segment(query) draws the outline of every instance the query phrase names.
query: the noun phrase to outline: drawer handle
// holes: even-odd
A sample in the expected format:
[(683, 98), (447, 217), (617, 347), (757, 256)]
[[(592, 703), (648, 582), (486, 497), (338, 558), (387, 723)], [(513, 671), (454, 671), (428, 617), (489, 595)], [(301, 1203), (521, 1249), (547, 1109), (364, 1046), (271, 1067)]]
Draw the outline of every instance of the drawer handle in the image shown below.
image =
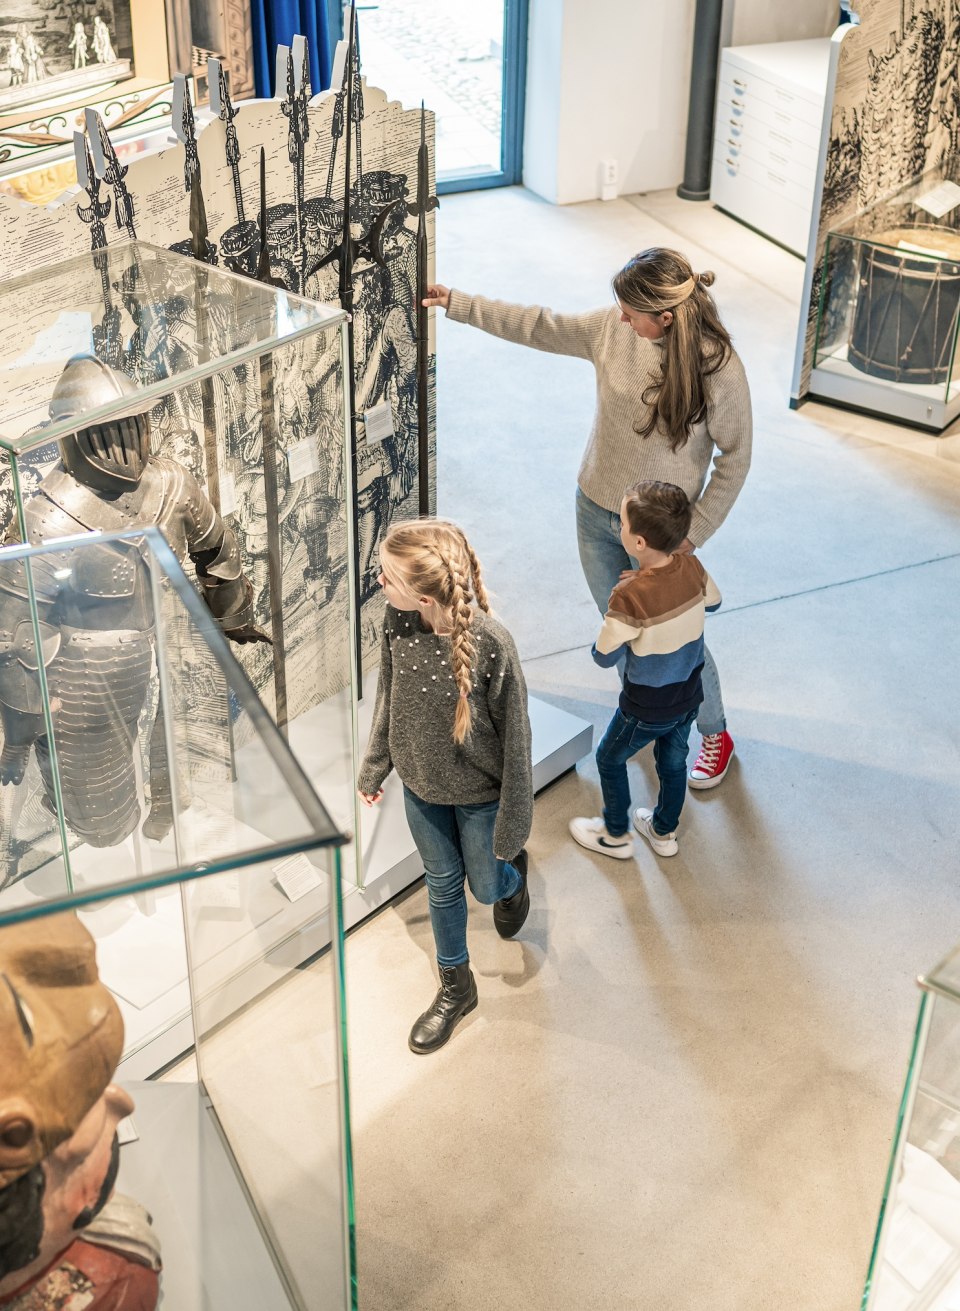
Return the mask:
[(792, 122), (792, 116), (783, 113), (779, 111), (774, 111), (777, 118), (787, 123)]
[(784, 135), (771, 130), (770, 133), (770, 138), (788, 146), (792, 144), (791, 139)]
[(731, 97), (731, 104), (738, 108), (745, 108), (743, 102), (739, 101), (735, 98)]
[(789, 164), (790, 161), (785, 157), (781, 155), (771, 152), (771, 158), (777, 162), (782, 163)]
[(786, 179), (772, 172), (768, 171), (768, 176), (771, 180), (780, 185), (786, 185)]
[(735, 150), (739, 148), (739, 143), (735, 140), (731, 138), (728, 138), (728, 145)]
[(730, 125), (736, 133), (742, 131), (742, 125), (737, 119), (731, 118), (729, 121)]
[(780, 88), (776, 88), (776, 94), (781, 99), (793, 103), (796, 97), (791, 94)]
[(735, 86), (742, 90), (746, 90), (747, 84), (741, 81), (734, 77), (732, 80), (734, 86)]
[(739, 167), (738, 161), (733, 160), (728, 157), (725, 161), (728, 166), (737, 171), (738, 171)]

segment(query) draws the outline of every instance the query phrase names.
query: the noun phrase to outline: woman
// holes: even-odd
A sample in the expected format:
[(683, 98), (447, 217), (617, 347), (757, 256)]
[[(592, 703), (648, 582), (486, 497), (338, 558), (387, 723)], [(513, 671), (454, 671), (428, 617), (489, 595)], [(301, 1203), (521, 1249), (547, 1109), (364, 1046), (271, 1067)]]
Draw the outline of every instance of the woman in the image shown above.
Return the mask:
[[(680, 550), (688, 553), (702, 546), (725, 519), (742, 487), (750, 462), (752, 423), (749, 390), (744, 371), (709, 292), (715, 275), (694, 272), (682, 253), (654, 247), (633, 257), (612, 280), (616, 306), (583, 314), (561, 315), (543, 307), (525, 307), (468, 295), (439, 284), (429, 287), (425, 305), (445, 309), (449, 317), (519, 344), (590, 360), (597, 374), (597, 400), (592, 429), (578, 477), (577, 526), (580, 558), (588, 586), (602, 615), (622, 572), (634, 566), (621, 544), (619, 510), (625, 487), (650, 479), (680, 485), (694, 504), (692, 526)], [(723, 780), (733, 754), (734, 742), (728, 733), (716, 665), (707, 649), (702, 676), (704, 696), (697, 722), (703, 740), (688, 782), (692, 788), (712, 788)]]

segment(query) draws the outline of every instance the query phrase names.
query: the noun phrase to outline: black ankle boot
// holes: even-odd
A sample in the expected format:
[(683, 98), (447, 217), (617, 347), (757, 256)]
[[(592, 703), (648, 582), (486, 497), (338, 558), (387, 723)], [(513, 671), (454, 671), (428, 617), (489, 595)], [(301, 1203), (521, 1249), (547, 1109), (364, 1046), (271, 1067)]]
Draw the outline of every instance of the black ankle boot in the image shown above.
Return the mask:
[(525, 848), (511, 862), (521, 875), (521, 887), (513, 896), (498, 901), (494, 904), (493, 915), (495, 926), (501, 937), (510, 938), (516, 935), (522, 927), (528, 915), (530, 904), (528, 885), (528, 858)]
[(436, 1050), (448, 1041), (460, 1019), (476, 1008), (478, 1001), (476, 984), (468, 963), (451, 967), (440, 966), (440, 988), (431, 1006), (419, 1018), (412, 1029), (409, 1038), (409, 1045), (412, 1051), (418, 1054), (427, 1054)]

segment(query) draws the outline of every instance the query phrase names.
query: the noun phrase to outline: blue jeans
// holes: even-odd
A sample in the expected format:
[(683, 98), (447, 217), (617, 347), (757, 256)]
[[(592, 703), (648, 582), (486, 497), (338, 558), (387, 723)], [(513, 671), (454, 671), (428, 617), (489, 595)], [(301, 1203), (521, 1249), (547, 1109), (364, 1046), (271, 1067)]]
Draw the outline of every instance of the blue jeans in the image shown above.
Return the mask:
[(489, 904), (513, 896), (521, 887), (521, 875), (514, 865), (496, 858), (493, 849), (494, 829), (499, 806), (499, 801), (473, 805), (455, 806), (426, 803), (404, 786), (405, 810), (410, 830), (424, 865), (431, 920), (439, 963), (442, 967), (466, 964), (469, 958), (466, 933), (467, 917), (465, 878), (478, 902)]
[(689, 736), (697, 711), (693, 709), (681, 718), (664, 723), (648, 723), (624, 715), (618, 708), (597, 749), (596, 758), (604, 802), (603, 818), (608, 833), (615, 837), (625, 834), (629, 827), (630, 792), (626, 762), (650, 742), (654, 742), (654, 756), (660, 788), (656, 807), (653, 812), (652, 826), (659, 835), (671, 834), (676, 830), (686, 794), (686, 766)]
[[(636, 566), (636, 562), (625, 551), (620, 540), (620, 516), (597, 505), (578, 488), (576, 498), (578, 544), (581, 563), (588, 587), (601, 614), (605, 616), (610, 595), (620, 580), (620, 572)], [(703, 698), (697, 719), (698, 728), (702, 736), (725, 731), (726, 722), (719, 680), (715, 663), (709, 651), (704, 646), (704, 665), (702, 673)], [(624, 667), (619, 666), (622, 678)]]

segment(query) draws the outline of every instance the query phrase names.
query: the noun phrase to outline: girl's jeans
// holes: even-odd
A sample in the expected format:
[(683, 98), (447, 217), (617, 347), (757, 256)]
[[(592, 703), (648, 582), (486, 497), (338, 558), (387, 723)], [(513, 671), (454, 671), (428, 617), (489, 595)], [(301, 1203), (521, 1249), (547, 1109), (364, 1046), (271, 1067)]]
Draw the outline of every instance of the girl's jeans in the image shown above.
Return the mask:
[(410, 830), (424, 865), (431, 918), (439, 966), (464, 965), (469, 959), (466, 934), (467, 910), (465, 878), (478, 902), (489, 904), (511, 897), (521, 889), (521, 875), (513, 864), (496, 858), (493, 849), (494, 828), (500, 801), (464, 806), (439, 805), (425, 802), (404, 786), (405, 809)]
[(624, 715), (618, 708), (595, 752), (604, 802), (603, 818), (608, 833), (615, 838), (628, 832), (630, 799), (627, 761), (652, 741), (657, 774), (661, 785), (652, 818), (652, 828), (661, 836), (673, 833), (677, 827), (686, 793), (686, 768), (689, 734), (697, 712), (693, 709), (680, 719), (664, 723), (651, 724)]
[[(578, 545), (581, 563), (588, 587), (601, 614), (606, 614), (610, 594), (619, 582), (621, 571), (636, 567), (636, 563), (625, 551), (620, 540), (620, 516), (597, 505), (578, 488), (576, 495)], [(702, 675), (703, 698), (697, 718), (697, 725), (701, 735), (716, 734), (725, 730), (726, 722), (719, 680), (714, 660), (705, 645)]]

